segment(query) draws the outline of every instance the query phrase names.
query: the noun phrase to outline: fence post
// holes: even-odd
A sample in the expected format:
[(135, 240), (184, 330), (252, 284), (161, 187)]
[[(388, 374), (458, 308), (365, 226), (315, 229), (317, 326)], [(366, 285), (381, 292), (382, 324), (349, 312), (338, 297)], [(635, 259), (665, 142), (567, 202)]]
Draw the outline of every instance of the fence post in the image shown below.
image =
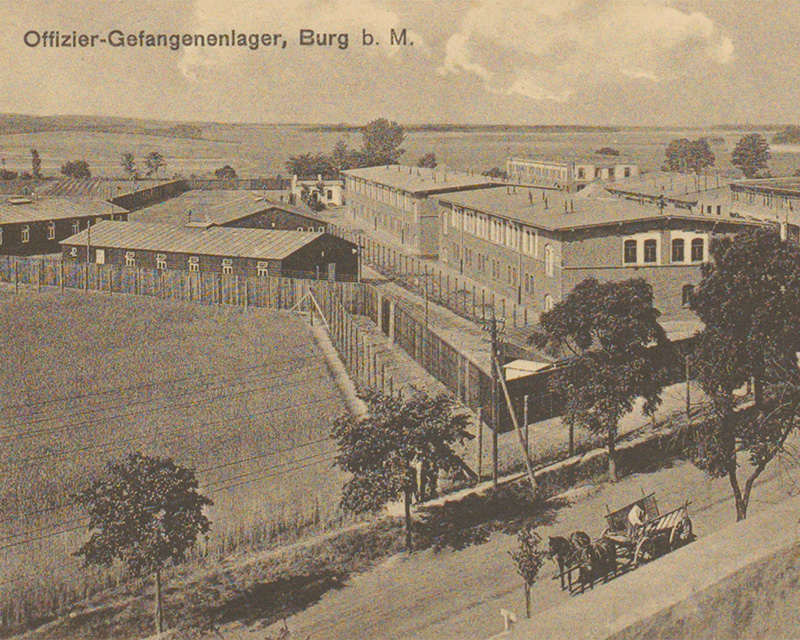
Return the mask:
[(64, 262), (60, 260), (59, 265), (59, 284), (61, 292), (64, 292), (65, 287), (65, 283), (64, 281), (65, 277), (65, 273)]
[(42, 259), (40, 258), (37, 262), (37, 291), (41, 293), (41, 289), (42, 283), (41, 281), (42, 277)]
[(249, 294), (248, 281), (249, 280), (245, 279), (244, 286), (244, 306), (245, 310), (249, 310)]
[(530, 455), (529, 442), (529, 433), (528, 406), (529, 396), (524, 394), (524, 400), (523, 417), (525, 428), (525, 445), (528, 457)]
[(482, 459), (483, 437), (482, 407), (477, 407), (478, 433), (478, 441), (477, 464), (478, 473), (477, 480), (478, 484), (482, 478)]
[(84, 271), (84, 292), (88, 294), (89, 286), (89, 266), (88, 261), (87, 261), (84, 266), (85, 266)]
[(14, 262), (14, 279), (15, 293), (18, 293), (19, 289), (19, 282), (18, 265), (18, 261), (15, 257)]

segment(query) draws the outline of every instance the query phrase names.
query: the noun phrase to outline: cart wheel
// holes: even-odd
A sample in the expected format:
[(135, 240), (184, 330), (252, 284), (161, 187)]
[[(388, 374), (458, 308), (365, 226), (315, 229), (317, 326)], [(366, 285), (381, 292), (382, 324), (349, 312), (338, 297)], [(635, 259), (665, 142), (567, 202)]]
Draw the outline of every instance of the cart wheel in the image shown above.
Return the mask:
[(645, 537), (638, 542), (635, 550), (633, 563), (634, 567), (637, 567), (652, 560), (656, 557), (654, 541), (651, 538)]
[(670, 536), (670, 548), (673, 550), (690, 542), (692, 538), (692, 524), (690, 518), (687, 516), (673, 527)]

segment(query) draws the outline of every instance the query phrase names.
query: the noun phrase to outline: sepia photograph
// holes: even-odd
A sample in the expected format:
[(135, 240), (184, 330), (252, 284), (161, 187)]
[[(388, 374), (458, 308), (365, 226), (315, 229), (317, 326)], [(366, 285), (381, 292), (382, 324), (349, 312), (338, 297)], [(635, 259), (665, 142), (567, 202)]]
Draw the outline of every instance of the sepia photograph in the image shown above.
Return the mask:
[(0, 638), (32, 640), (791, 640), (800, 635), (800, 5), (781, 0), (4, 0), (0, 13), (0, 360)]

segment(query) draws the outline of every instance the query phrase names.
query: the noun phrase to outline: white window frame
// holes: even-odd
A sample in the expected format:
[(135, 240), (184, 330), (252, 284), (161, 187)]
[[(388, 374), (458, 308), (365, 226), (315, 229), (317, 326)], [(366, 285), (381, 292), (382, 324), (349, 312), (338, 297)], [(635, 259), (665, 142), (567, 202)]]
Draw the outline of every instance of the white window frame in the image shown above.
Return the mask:
[(80, 221), (74, 221), (72, 224), (72, 234), (74, 235), (80, 232)]
[(269, 276), (269, 262), (257, 262), (257, 277), (265, 277)]
[(166, 256), (165, 254), (156, 254), (156, 270), (167, 270)]
[(47, 235), (47, 239), (50, 240), (54, 240), (56, 236), (56, 227), (55, 223), (52, 221), (48, 224)]
[(199, 257), (195, 256), (190, 256), (188, 260), (188, 272), (199, 272)]
[(708, 262), (709, 258), (709, 248), (710, 240), (708, 232), (682, 231), (672, 231), (670, 235), (670, 258), (672, 257), (671, 252), (671, 241), (675, 239), (679, 238), (684, 240), (684, 258), (683, 262), (675, 262), (672, 264), (701, 264), (701, 261), (691, 260), (692, 253), (691, 246), (693, 240), (702, 239), (704, 244), (703, 258), (702, 262)]
[(21, 242), (24, 243), (29, 243), (30, 241), (30, 225), (24, 225), (21, 230)]
[(553, 248), (550, 244), (546, 244), (544, 249), (545, 259), (545, 272), (548, 277), (554, 277), (555, 273), (555, 253)]
[(131, 251), (127, 251), (125, 255), (126, 266), (129, 267), (136, 267), (135, 252)]
[(229, 258), (224, 258), (222, 261), (222, 273), (225, 275), (233, 275), (233, 260)]

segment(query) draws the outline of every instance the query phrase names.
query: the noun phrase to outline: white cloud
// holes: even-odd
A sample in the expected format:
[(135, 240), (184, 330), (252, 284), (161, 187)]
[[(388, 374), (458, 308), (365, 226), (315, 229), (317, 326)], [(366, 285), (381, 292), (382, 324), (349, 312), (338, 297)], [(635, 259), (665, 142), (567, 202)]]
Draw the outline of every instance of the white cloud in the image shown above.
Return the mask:
[[(386, 41), (391, 29), (400, 30), (403, 26), (397, 13), (386, 6), (379, 0), (258, 0), (243, 0), (232, 3), (228, 0), (196, 0), (194, 28), (197, 33), (211, 32), (218, 33), (236, 29), (241, 32), (281, 33), (288, 43), (287, 49), (263, 54), (274, 55), (276, 62), (285, 64), (288, 59), (296, 58), (304, 47), (299, 47), (297, 41), (300, 29), (312, 29), (318, 34), (348, 34), (348, 55), (353, 55), (359, 46), (362, 28)], [(237, 48), (186, 48), (182, 54), (179, 67), (185, 77), (195, 80), (202, 71), (223, 68), (254, 54)], [(408, 38), (413, 41), (415, 52), (425, 54), (429, 52), (422, 38), (418, 33), (408, 30)], [(372, 48), (363, 47), (363, 52), (396, 56), (401, 47), (379, 46)], [(334, 44), (331, 49), (336, 50), (338, 45)]]
[(467, 72), (480, 76), (489, 92), (503, 94), (517, 94), (536, 100), (566, 101), (569, 96), (591, 84), (638, 80), (654, 82), (704, 69), (709, 65), (730, 63), (734, 54), (733, 43), (708, 16), (699, 12), (685, 12), (671, 6), (668, 0), (478, 0), (462, 19), (458, 30), (446, 44), (444, 61), (438, 72), (444, 74)]

